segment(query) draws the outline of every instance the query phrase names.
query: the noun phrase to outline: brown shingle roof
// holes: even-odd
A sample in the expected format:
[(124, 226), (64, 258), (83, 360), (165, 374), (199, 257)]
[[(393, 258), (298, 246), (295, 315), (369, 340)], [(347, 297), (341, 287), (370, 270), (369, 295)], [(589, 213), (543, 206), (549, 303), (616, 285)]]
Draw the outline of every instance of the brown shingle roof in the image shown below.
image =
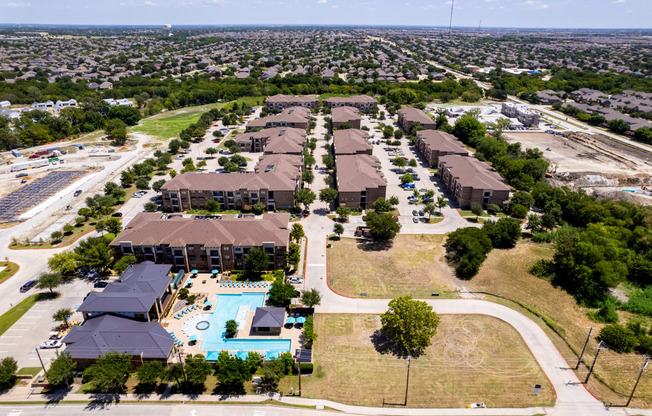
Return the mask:
[(294, 96), (288, 95), (279, 94), (272, 96), (268, 97), (265, 101), (265, 103), (314, 103), (318, 100), (314, 97), (310, 96)]
[(357, 103), (364, 103), (377, 104), (377, 102), (374, 98), (367, 95), (355, 95), (357, 96), (345, 97), (334, 97), (328, 98), (324, 101), (328, 104), (338, 104), (342, 103), (346, 104), (353, 105)]
[(423, 130), (417, 132), (417, 138), (422, 140), (427, 147), (431, 150), (438, 150), (441, 152), (448, 152), (463, 153), (468, 155), (468, 151), (464, 147), (462, 143), (453, 135), (448, 133), (436, 130)]
[(162, 188), (163, 191), (195, 190), (197, 191), (210, 190), (233, 191), (243, 189), (254, 190), (258, 189), (281, 190), (295, 190), (296, 186), (296, 178), (282, 174), (271, 172), (254, 173), (250, 172), (241, 173), (235, 172), (233, 173), (186, 173), (178, 175), (174, 178), (166, 183)]
[(348, 129), (344, 130), (338, 130), (333, 133), (333, 142), (334, 150), (336, 155), (341, 155), (363, 153), (369, 151), (372, 147), (367, 140), (369, 136), (368, 133), (362, 130), (352, 129)]
[(386, 186), (387, 182), (380, 170), (380, 162), (376, 157), (365, 154), (357, 155), (341, 155), (337, 156), (336, 161), (337, 184), (339, 192), (358, 192), (370, 188)]
[(410, 107), (406, 107), (399, 110), (398, 112), (399, 116), (400, 116), (409, 122), (414, 123), (418, 122), (423, 125), (427, 123), (429, 124), (434, 123), (434, 120), (427, 115), (424, 111), (419, 109)]
[(474, 158), (457, 155), (446, 155), (439, 158), (440, 163), (443, 164), (444, 168), (449, 170), (458, 183), (465, 187), (470, 187), (478, 189), (509, 190), (511, 189), (502, 181), (502, 177), (497, 173), (487, 164)]
[(342, 123), (347, 122), (349, 123), (356, 120), (361, 120), (358, 109), (354, 107), (348, 106), (339, 107), (333, 108), (332, 113), (332, 121), (335, 123)]
[(274, 128), (264, 129), (257, 132), (241, 133), (234, 138), (237, 144), (244, 143), (249, 144), (252, 139), (266, 139), (267, 141), (264, 151), (266, 153), (302, 153), (305, 142), (306, 132), (302, 129), (287, 127), (278, 127)]
[(278, 124), (282, 122), (293, 123), (307, 123), (310, 118), (310, 110), (302, 107), (290, 107), (285, 109), (279, 114), (269, 116), (257, 119), (248, 123), (247, 128), (266, 127), (270, 123), (276, 123)]
[(287, 246), (289, 235), (288, 222), (289, 224), (289, 213), (270, 213), (259, 216), (244, 216), (238, 219), (236, 215), (222, 215), (220, 219), (194, 219), (198, 216), (184, 217), (175, 215), (168, 218), (163, 217), (160, 213), (139, 213), (116, 238), (110, 245), (118, 247), (120, 242), (130, 242), (135, 246), (146, 245), (168, 245), (172, 247), (181, 247), (191, 244), (199, 244), (209, 247), (218, 247), (224, 244), (239, 246), (258, 246), (265, 242), (272, 242), (279, 246)]

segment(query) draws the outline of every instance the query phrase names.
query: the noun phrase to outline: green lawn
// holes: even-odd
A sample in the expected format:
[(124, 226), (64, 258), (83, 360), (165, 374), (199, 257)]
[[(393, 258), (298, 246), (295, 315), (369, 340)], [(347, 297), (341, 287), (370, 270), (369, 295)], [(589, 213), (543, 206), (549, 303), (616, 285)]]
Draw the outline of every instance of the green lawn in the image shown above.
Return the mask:
[(42, 298), (42, 294), (35, 294), (22, 301), (16, 305), (4, 314), (0, 316), (0, 335), (4, 334), (9, 328), (13, 325), (37, 302)]
[[(131, 128), (131, 131), (140, 132), (165, 140), (172, 138), (177, 137), (182, 130), (196, 122), (203, 113), (214, 108), (221, 108), (232, 102), (225, 103), (216, 103), (192, 107), (188, 107), (159, 114), (142, 120), (138, 125)], [(253, 106), (262, 104), (264, 100), (263, 96), (255, 97), (244, 97), (236, 101), (240, 103), (243, 102)]]
[(16, 263), (8, 262), (0, 262), (0, 268), (4, 268), (2, 272), (0, 272), (0, 283), (4, 282), (5, 281), (12, 276), (18, 271), (19, 267)]
[(16, 374), (19, 375), (29, 375), (33, 377), (37, 375), (41, 370), (41, 367), (23, 367), (18, 370)]

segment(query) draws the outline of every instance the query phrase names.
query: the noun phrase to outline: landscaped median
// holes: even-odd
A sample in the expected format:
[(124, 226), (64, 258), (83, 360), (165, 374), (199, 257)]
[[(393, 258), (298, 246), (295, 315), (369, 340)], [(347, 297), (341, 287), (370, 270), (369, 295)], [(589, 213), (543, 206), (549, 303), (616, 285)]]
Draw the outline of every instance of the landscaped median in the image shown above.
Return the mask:
[(30, 296), (11, 308), (11, 309), (0, 316), (0, 335), (4, 334), (12, 326), (39, 301), (49, 299), (50, 299), (54, 296), (49, 293), (38, 293)]
[(19, 269), (19, 265), (15, 263), (11, 262), (3, 261), (5, 262), (0, 262), (0, 283), (2, 283), (14, 275)]

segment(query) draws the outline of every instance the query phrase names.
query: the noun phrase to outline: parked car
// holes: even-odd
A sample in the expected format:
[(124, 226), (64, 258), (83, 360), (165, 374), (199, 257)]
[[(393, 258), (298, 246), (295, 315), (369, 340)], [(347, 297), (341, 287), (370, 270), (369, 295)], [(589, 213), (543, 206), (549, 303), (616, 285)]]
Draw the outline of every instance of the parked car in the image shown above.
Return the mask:
[(413, 217), (413, 223), (417, 223), (419, 222), (419, 218), (417, 217)]
[(104, 281), (99, 281), (94, 284), (94, 288), (106, 288), (104, 287), (108, 286), (108, 282)]
[(424, 216), (425, 214), (426, 213), (422, 210), (419, 210), (418, 214), (420, 215), (418, 216)]
[(120, 212), (116, 212), (111, 215), (113, 217), (120, 218), (124, 215)]
[(28, 291), (37, 284), (36, 280), (30, 280), (20, 287), (20, 292), (23, 293)]
[(418, 212), (417, 210), (413, 210), (412, 213), (412, 215), (416, 217), (417, 215), (418, 217)]
[(54, 331), (52, 332), (50, 332), (49, 339), (52, 340), (58, 340), (62, 338), (64, 336), (58, 332)]
[(28, 176), (28, 174), (26, 173), (20, 173), (16, 175), (16, 178), (19, 178)]
[(74, 193), (74, 197), (75, 197), (79, 196), (82, 192), (82, 190), (76, 190)]
[(39, 345), (39, 348), (43, 349), (47, 349), (60, 348), (62, 345), (61, 341), (55, 340), (49, 340), (44, 342)]
[(482, 403), (472, 403), (466, 406), (469, 408), (486, 408), (486, 406), (484, 402), (480, 402)]
[(296, 284), (301, 284), (303, 283), (303, 279), (298, 277), (291, 277), (287, 279), (288, 284), (289, 283)]

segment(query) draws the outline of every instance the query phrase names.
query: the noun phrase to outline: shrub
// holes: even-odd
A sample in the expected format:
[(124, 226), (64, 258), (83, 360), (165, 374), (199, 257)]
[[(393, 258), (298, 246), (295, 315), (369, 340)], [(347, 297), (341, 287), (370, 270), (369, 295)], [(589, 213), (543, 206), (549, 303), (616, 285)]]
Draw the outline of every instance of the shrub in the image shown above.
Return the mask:
[(542, 279), (547, 280), (551, 280), (554, 276), (554, 264), (552, 261), (543, 259), (537, 259), (530, 269), (530, 273), (535, 276)]
[(228, 338), (232, 338), (236, 334), (238, 326), (237, 322), (234, 320), (230, 320), (226, 322), (226, 337)]
[(609, 323), (616, 323), (619, 321), (619, 317), (616, 311), (616, 305), (612, 302), (605, 302), (603, 306), (596, 312), (589, 312), (588, 316), (596, 322)]
[(627, 353), (632, 351), (638, 344), (638, 340), (634, 332), (634, 331), (619, 324), (610, 324), (603, 328), (600, 333), (600, 339), (607, 344), (608, 347), (619, 353)]
[(528, 213), (528, 208), (522, 205), (518, 204), (517, 204), (512, 207), (511, 212), (511, 216), (515, 217), (516, 218), (522, 219), (526, 217)]
[(301, 370), (301, 374), (303, 375), (308, 374), (312, 374), (313, 372), (313, 364), (311, 363), (294, 363), (292, 373), (294, 374), (298, 374), (298, 368), (300, 364)]
[(129, 255), (128, 255), (121, 258), (114, 264), (113, 269), (116, 273), (121, 275), (126, 269), (129, 265), (136, 263), (137, 260), (135, 256)]
[(494, 204), (489, 204), (486, 210), (490, 215), (494, 215), (500, 212), (501, 210), (501, 209), (498, 205)]
[(458, 277), (465, 279), (469, 279), (475, 275), (484, 261), (487, 254), (492, 248), (492, 243), (484, 229), (470, 228), (461, 228), (449, 234), (446, 244), (447, 258), (449, 262), (455, 269)]
[(189, 291), (187, 288), (183, 288), (179, 290), (178, 296), (179, 298), (184, 300), (188, 297), (189, 293)]

